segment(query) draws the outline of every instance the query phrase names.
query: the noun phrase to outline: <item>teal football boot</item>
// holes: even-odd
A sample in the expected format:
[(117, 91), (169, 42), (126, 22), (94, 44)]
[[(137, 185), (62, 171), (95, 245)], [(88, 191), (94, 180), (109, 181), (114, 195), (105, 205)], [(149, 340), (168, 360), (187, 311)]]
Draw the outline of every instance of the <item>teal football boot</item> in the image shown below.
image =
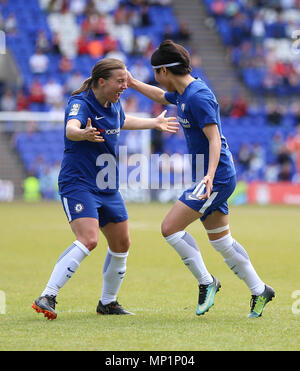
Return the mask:
[(199, 285), (199, 290), (198, 305), (196, 311), (197, 316), (202, 315), (210, 309), (214, 304), (214, 299), (216, 294), (219, 290), (221, 287), (221, 285), (218, 279), (213, 276), (212, 275), (213, 281), (211, 284), (205, 285)]

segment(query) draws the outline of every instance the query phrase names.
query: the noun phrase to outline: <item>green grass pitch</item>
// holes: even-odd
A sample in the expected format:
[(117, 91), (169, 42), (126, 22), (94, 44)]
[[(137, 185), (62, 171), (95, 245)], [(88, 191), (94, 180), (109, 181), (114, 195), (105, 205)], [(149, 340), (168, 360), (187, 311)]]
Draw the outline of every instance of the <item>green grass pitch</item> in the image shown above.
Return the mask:
[(263, 280), (275, 289), (276, 297), (265, 309), (263, 316), (258, 319), (248, 319), (250, 294), (245, 284), (234, 275), (224, 263), (221, 256), (209, 245), (201, 223), (196, 222), (188, 228), (197, 241), (208, 269), (221, 280), (222, 288), (216, 297), (214, 307), (202, 317), (195, 316), (198, 289), (195, 280), (172, 248), (167, 245), (160, 234), (160, 224), (171, 205), (159, 204), (127, 204), (130, 218), (131, 246), (127, 267), (127, 273), (118, 297), (119, 302), (131, 311), (135, 312), (137, 316), (97, 316), (95, 311), (102, 285), (102, 268), (107, 246), (102, 234), (97, 248), (82, 263), (75, 275), (59, 293), (57, 306), (58, 316), (55, 321), (49, 321), (31, 309), (32, 301), (42, 292), (58, 257), (72, 242), (74, 238), (60, 204), (43, 202), (35, 204), (17, 203), (0, 205), (1, 234), (0, 239), (0, 289), (6, 300), (0, 315), (0, 350), (43, 350), (168, 351), (239, 350), (300, 350), (299, 315), (300, 307), (291, 294), (300, 289), (300, 232), (300, 207), (274, 206), (247, 206), (231, 207), (231, 230), (233, 235), (246, 249), (257, 271)]

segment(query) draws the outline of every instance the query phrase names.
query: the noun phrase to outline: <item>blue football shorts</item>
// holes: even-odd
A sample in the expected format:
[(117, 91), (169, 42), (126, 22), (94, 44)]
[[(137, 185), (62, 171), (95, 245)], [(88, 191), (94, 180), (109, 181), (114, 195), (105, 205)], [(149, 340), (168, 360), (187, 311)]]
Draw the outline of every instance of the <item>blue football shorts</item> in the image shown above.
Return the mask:
[(67, 192), (61, 193), (61, 199), (63, 206), (65, 212), (69, 222), (79, 218), (87, 217), (99, 219), (100, 228), (111, 222), (116, 223), (122, 222), (128, 219), (128, 215), (124, 201), (119, 191), (109, 194), (95, 192), (85, 189), (77, 189), (75, 190), (68, 190)]
[(214, 211), (218, 210), (223, 213), (227, 215), (228, 213), (228, 205), (227, 201), (230, 196), (233, 192), (236, 186), (236, 176), (231, 177), (225, 180), (213, 182), (213, 188), (210, 197), (207, 199), (199, 200), (194, 198), (192, 194), (197, 185), (197, 184), (184, 191), (179, 200), (191, 208), (204, 215), (200, 216), (201, 221), (204, 221), (208, 215), (212, 214)]

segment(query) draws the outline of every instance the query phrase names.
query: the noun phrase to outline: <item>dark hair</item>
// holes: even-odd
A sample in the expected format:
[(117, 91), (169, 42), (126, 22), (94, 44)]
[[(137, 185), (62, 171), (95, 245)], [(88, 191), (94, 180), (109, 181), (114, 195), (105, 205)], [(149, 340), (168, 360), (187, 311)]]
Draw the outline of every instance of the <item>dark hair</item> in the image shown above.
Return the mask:
[[(171, 63), (180, 62), (180, 64), (172, 67), (167, 67), (173, 74), (178, 75), (185, 75), (191, 73), (192, 70), (191, 65), (190, 56), (187, 50), (182, 46), (176, 43), (171, 40), (164, 40), (154, 52), (151, 57), (151, 65), (154, 66), (162, 65)], [(160, 69), (155, 69), (159, 73)]]
[(111, 72), (112, 70), (121, 69), (126, 69), (126, 68), (125, 64), (121, 61), (117, 59), (111, 58), (104, 58), (95, 64), (95, 66), (93, 67), (91, 76), (85, 80), (80, 88), (72, 92), (72, 96), (80, 93), (84, 91), (88, 90), (93, 87), (96, 87), (98, 82), (99, 78), (107, 79), (111, 76)]

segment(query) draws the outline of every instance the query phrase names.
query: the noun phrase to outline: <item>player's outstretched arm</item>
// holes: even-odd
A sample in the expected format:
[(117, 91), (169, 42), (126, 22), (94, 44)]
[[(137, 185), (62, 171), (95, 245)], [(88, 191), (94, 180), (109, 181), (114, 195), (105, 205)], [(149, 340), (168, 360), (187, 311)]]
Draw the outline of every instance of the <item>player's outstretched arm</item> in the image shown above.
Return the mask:
[(165, 109), (160, 115), (154, 118), (143, 118), (131, 116), (126, 116), (124, 124), (122, 128), (124, 130), (132, 130), (151, 129), (155, 129), (161, 131), (172, 133), (176, 133), (179, 129), (179, 124), (180, 123), (176, 122), (176, 117), (165, 117), (167, 111)]
[(104, 137), (100, 136), (100, 132), (96, 128), (92, 127), (91, 120), (89, 117), (85, 128), (81, 130), (81, 123), (80, 121), (76, 119), (72, 119), (67, 122), (66, 129), (66, 134), (67, 138), (73, 141), (82, 141), (86, 140), (92, 142), (104, 142)]
[(150, 99), (159, 103), (163, 105), (167, 105), (171, 103), (165, 99), (165, 91), (155, 86), (150, 85), (142, 82), (132, 77), (132, 76), (128, 70), (127, 73), (127, 86), (130, 87), (144, 95)]

